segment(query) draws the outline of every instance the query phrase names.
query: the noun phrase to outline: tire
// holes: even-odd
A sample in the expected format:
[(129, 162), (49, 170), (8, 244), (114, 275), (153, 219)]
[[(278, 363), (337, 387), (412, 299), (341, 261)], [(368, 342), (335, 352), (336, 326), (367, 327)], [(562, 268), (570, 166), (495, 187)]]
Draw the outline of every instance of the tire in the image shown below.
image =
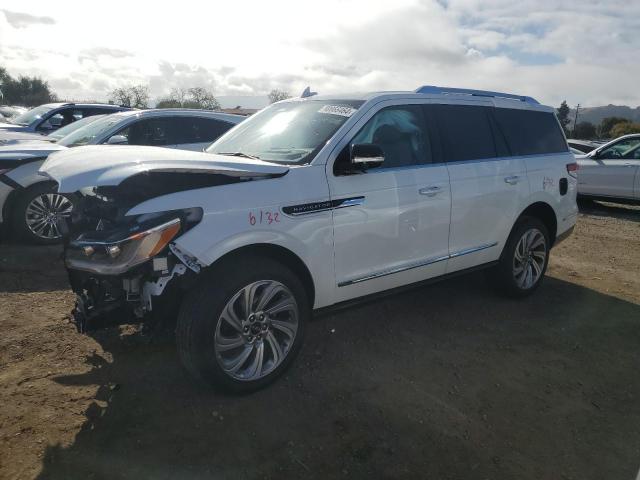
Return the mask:
[(63, 237), (56, 224), (54, 215), (70, 216), (73, 205), (73, 198), (68, 195), (57, 194), (54, 186), (48, 183), (38, 183), (25, 189), (19, 193), (12, 207), (12, 228), (15, 238), (32, 244), (45, 245), (62, 243)]
[[(177, 322), (176, 340), (179, 357), (185, 368), (197, 379), (222, 390), (238, 393), (248, 393), (264, 387), (282, 375), (297, 355), (303, 343), (305, 326), (311, 313), (307, 295), (299, 278), (290, 270), (280, 263), (265, 257), (253, 256), (226, 262), (206, 274), (196, 288), (187, 294), (183, 300)], [(247, 291), (249, 297), (255, 299), (254, 308), (249, 309), (253, 316), (246, 314), (245, 300)], [(277, 305), (286, 306), (279, 312), (268, 314)], [(271, 292), (274, 296), (261, 307), (260, 300), (268, 298)]]
[[(542, 282), (548, 265), (550, 249), (549, 233), (545, 225), (535, 217), (521, 217), (515, 225), (507, 241), (497, 266), (492, 270), (491, 275), (496, 285), (502, 292), (511, 297), (518, 298), (526, 297), (534, 292)], [(525, 240), (525, 234), (530, 236)]]

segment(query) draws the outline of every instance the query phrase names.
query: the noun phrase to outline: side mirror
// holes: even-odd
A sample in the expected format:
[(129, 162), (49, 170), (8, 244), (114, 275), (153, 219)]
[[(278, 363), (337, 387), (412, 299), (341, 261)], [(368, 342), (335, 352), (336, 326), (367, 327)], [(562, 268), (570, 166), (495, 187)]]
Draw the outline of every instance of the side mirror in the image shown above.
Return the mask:
[(128, 144), (128, 139), (126, 136), (120, 135), (114, 135), (110, 137), (106, 143), (109, 145), (121, 145)]
[(351, 146), (351, 152), (350, 161), (353, 168), (359, 170), (364, 170), (381, 166), (384, 160), (384, 152), (380, 146), (373, 144), (355, 144)]

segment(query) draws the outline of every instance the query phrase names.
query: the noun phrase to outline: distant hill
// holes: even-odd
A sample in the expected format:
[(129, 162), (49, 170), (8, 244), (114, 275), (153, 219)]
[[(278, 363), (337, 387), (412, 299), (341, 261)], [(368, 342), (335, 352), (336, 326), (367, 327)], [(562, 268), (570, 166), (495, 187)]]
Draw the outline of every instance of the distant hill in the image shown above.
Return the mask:
[[(589, 122), (597, 126), (605, 117), (619, 117), (628, 119), (631, 121), (640, 123), (640, 107), (632, 108), (628, 106), (608, 105), (606, 106), (580, 108), (578, 115), (578, 123), (583, 122)], [(575, 115), (575, 109), (571, 109), (569, 117), (571, 120), (570, 128), (572, 128)]]

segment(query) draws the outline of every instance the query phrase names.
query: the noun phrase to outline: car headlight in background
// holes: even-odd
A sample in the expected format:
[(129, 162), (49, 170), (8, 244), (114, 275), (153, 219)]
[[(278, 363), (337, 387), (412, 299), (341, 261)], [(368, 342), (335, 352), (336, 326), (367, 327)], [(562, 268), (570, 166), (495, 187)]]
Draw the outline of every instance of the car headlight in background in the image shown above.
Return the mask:
[(82, 235), (68, 244), (65, 254), (65, 263), (69, 268), (97, 273), (103, 275), (116, 275), (121, 274), (151, 259), (163, 251), (174, 238), (187, 227), (195, 225), (202, 217), (202, 209), (188, 209), (188, 211), (169, 212), (151, 215), (142, 215), (135, 218), (134, 223), (127, 228), (116, 229), (110, 232), (92, 232)]

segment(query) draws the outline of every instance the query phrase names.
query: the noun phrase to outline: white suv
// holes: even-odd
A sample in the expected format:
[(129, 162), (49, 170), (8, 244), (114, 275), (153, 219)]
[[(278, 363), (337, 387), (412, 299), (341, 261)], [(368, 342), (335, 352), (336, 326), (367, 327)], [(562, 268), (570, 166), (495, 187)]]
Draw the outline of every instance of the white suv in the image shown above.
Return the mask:
[(83, 200), (70, 224), (70, 241), (64, 253), (73, 289), (79, 296), (74, 316), (80, 331), (94, 327), (110, 312), (129, 310), (142, 317), (150, 312), (165, 313), (180, 304), (176, 331), (179, 356), (190, 373), (210, 383), (238, 391), (254, 390), (277, 378), (298, 353), (311, 312), (389, 290), (482, 267), (491, 267), (491, 278), (512, 296), (525, 296), (536, 289), (544, 276), (551, 247), (571, 232), (576, 221), (576, 164), (552, 109), (526, 97), (483, 91), (422, 87), (414, 92), (396, 92), (351, 96), (321, 96), (277, 102), (234, 128), (202, 153), (143, 147), (83, 147), (52, 155), (41, 171), (59, 183), (60, 192), (81, 192)]

